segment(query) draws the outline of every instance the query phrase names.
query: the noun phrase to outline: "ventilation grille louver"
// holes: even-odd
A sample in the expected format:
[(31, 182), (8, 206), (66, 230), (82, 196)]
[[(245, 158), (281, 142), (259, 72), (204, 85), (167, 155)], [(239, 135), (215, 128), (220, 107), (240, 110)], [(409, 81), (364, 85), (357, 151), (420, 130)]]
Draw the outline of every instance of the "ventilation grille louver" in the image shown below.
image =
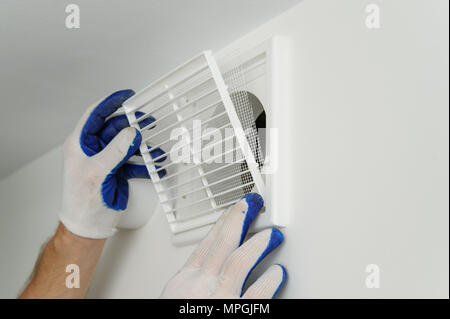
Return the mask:
[[(210, 51), (205, 51), (159, 79), (124, 103), (124, 108), (130, 124), (141, 132), (143, 138), (140, 150), (173, 233), (177, 233), (214, 223), (226, 208), (251, 191), (255, 191), (264, 194), (264, 184), (259, 169), (263, 162), (251, 106), (244, 86), (245, 82), (238, 68), (230, 68), (222, 75), (217, 64)], [(163, 156), (151, 158), (148, 146), (153, 148), (160, 147), (166, 152), (167, 159), (161, 164), (157, 163)], [(140, 128), (139, 122), (152, 115), (156, 121), (146, 127)], [(168, 172), (164, 178), (159, 178), (158, 172), (164, 169)], [(136, 111), (145, 113), (142, 117), (136, 118)]]

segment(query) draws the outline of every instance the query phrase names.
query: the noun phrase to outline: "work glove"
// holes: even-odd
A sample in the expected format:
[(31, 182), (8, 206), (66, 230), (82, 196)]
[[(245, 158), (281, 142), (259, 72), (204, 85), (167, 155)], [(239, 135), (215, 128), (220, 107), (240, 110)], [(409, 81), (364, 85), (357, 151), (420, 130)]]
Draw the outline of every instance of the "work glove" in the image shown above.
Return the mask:
[[(130, 90), (122, 90), (112, 94), (99, 103), (90, 107), (81, 118), (75, 129), (66, 140), (64, 144), (64, 163), (62, 209), (59, 215), (60, 220), (68, 230), (77, 235), (89, 238), (108, 238), (116, 232), (116, 226), (120, 217), (127, 206), (129, 191), (128, 180), (132, 178), (150, 178), (145, 165), (136, 163), (127, 163), (128, 159), (134, 155), (140, 155), (139, 148), (142, 138), (140, 133), (134, 128), (129, 127), (128, 120), (124, 114), (111, 117), (134, 92)], [(165, 153), (158, 148), (150, 151), (152, 157), (160, 157)], [(141, 127), (151, 124), (155, 119), (149, 116), (140, 123)], [(160, 170), (160, 177), (165, 175), (165, 170)], [(157, 161), (163, 161), (166, 157), (162, 157)], [(136, 117), (143, 116), (139, 112)]]
[(275, 228), (267, 229), (256, 234), (244, 243), (248, 229), (263, 205), (263, 199), (259, 194), (250, 193), (224, 213), (207, 236), (199, 245), (183, 267), (168, 283), (162, 293), (161, 298), (175, 298), (179, 299), (194, 298), (248, 298), (252, 299), (273, 298), (286, 280), (286, 272), (284, 267), (280, 265), (273, 265), (244, 292), (244, 286), (251, 272), (263, 258), (281, 244), (284, 238), (281, 232)]

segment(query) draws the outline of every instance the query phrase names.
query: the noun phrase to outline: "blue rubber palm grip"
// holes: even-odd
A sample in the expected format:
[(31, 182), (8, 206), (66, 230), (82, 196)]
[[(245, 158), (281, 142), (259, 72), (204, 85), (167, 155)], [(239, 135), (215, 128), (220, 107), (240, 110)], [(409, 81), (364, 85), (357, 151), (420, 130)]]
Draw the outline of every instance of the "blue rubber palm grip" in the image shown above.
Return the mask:
[[(108, 117), (118, 110), (127, 99), (134, 95), (134, 91), (130, 90), (121, 90), (110, 95), (97, 105), (88, 117), (82, 129), (79, 140), (82, 151), (89, 157), (96, 155), (103, 150), (122, 129), (129, 126), (128, 120), (125, 115), (120, 115), (112, 117), (107, 120)], [(139, 164), (129, 164), (125, 163), (132, 155), (140, 155), (139, 148), (142, 138), (140, 133), (137, 131), (136, 136), (126, 155), (106, 177), (101, 186), (101, 196), (106, 207), (116, 210), (125, 210), (127, 206), (129, 191), (128, 179), (135, 178), (150, 178), (145, 165)], [(150, 151), (150, 155), (154, 158), (162, 156), (155, 162), (161, 162), (165, 160), (164, 151), (159, 148), (155, 148)], [(147, 127), (156, 120), (150, 116), (139, 122), (140, 128)], [(158, 172), (160, 179), (167, 173), (165, 169)], [(145, 114), (141, 112), (136, 112), (137, 119)]]
[[(261, 255), (252, 267), (248, 273), (244, 281), (243, 285), (241, 289), (241, 296), (243, 295), (243, 291), (246, 283), (250, 275), (253, 270), (259, 263), (265, 257), (272, 251), (276, 248), (283, 242), (284, 238), (283, 234), (278, 229), (274, 228), (272, 228), (272, 229), (269, 241), (265, 249)], [(277, 291), (280, 288), (278, 287)]]
[(243, 223), (241, 236), (240, 241), (240, 246), (242, 244), (245, 238), (249, 228), (261, 209), (263, 207), (264, 203), (262, 196), (256, 193), (249, 193), (242, 198), (246, 200), (248, 207), (245, 218)]
[(109, 208), (116, 210), (125, 210), (127, 206), (128, 199), (129, 193), (129, 185), (127, 179), (119, 169), (136, 151), (139, 147), (141, 143), (142, 137), (140, 133), (136, 129), (136, 135), (126, 154), (122, 160), (116, 165), (106, 177), (101, 186), (101, 192), (105, 205)]
[(272, 300), (274, 298), (279, 291), (280, 289), (284, 284), (287, 278), (287, 272), (284, 266), (277, 264), (282, 270), (282, 279), (279, 285), (276, 290), (272, 296)]
[(80, 145), (83, 152), (90, 157), (100, 152), (103, 148), (99, 136), (104, 127), (106, 118), (111, 115), (121, 107), (123, 102), (124, 102), (129, 98), (134, 95), (134, 90), (123, 90), (113, 93), (98, 104), (94, 110), (92, 111), (82, 129), (80, 136)]
[[(126, 117), (123, 115), (107, 120), (106, 119), (120, 108), (127, 99), (134, 95), (134, 90), (121, 90), (110, 95), (97, 105), (88, 117), (82, 129), (79, 140), (81, 149), (88, 157), (94, 156), (103, 150), (112, 139), (124, 128), (128, 126)], [(126, 161), (138, 151), (142, 138), (140, 132), (136, 130), (136, 135), (125, 156), (111, 171), (106, 177), (101, 186), (101, 196), (106, 207), (115, 210), (125, 210), (127, 206), (129, 191), (129, 185), (127, 180), (131, 177), (148, 177), (143, 172), (146, 166), (130, 165), (124, 166)], [(151, 117), (146, 119), (144, 125), (148, 125), (155, 120)]]

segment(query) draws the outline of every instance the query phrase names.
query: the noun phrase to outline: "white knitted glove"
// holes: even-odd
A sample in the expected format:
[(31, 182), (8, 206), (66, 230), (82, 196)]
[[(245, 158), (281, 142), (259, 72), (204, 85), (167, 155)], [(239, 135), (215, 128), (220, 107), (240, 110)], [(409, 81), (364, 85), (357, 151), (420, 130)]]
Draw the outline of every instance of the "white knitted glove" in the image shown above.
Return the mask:
[[(116, 233), (116, 226), (121, 215), (127, 206), (129, 189), (128, 180), (132, 178), (150, 178), (144, 164), (127, 163), (128, 159), (136, 153), (141, 143), (141, 134), (134, 128), (130, 128), (125, 115), (119, 115), (108, 119), (121, 105), (127, 99), (135, 93), (130, 90), (122, 90), (112, 94), (99, 103), (90, 107), (83, 116), (73, 132), (64, 143), (64, 164), (62, 209), (59, 215), (60, 220), (68, 230), (77, 235), (90, 238), (106, 238)], [(143, 121), (146, 126), (155, 119), (150, 117)], [(151, 156), (159, 156), (163, 151), (156, 149)]]
[(254, 268), (265, 256), (282, 243), (283, 239), (282, 233), (276, 229), (267, 229), (256, 234), (243, 244), (243, 242), (250, 225), (264, 204), (260, 195), (251, 192), (240, 201), (225, 212), (204, 240), (200, 244), (183, 267), (167, 284), (160, 298), (175, 298), (179, 299), (194, 298), (273, 298), (285, 281), (286, 277), (286, 272), (284, 267), (280, 265), (273, 265), (253, 284), (244, 293), (243, 289), (248, 276)]

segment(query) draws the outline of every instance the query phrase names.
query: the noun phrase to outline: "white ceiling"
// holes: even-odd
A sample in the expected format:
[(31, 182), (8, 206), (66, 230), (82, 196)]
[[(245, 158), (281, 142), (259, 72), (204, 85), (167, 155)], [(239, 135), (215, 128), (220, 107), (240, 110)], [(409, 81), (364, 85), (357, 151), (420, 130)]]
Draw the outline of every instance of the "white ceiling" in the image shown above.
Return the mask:
[[(7, 176), (28, 162), (63, 142), (87, 106), (94, 101), (117, 89), (128, 88), (138, 90), (163, 73), (204, 49), (218, 49), (292, 6), (301, 0), (164, 0), (75, 0), (71, 1), (51, 0), (1, 0), (0, 5), (0, 94), (1, 98), (0, 137), (1, 153), (0, 178)], [(81, 29), (65, 29), (65, 6), (71, 2), (80, 6)]]

